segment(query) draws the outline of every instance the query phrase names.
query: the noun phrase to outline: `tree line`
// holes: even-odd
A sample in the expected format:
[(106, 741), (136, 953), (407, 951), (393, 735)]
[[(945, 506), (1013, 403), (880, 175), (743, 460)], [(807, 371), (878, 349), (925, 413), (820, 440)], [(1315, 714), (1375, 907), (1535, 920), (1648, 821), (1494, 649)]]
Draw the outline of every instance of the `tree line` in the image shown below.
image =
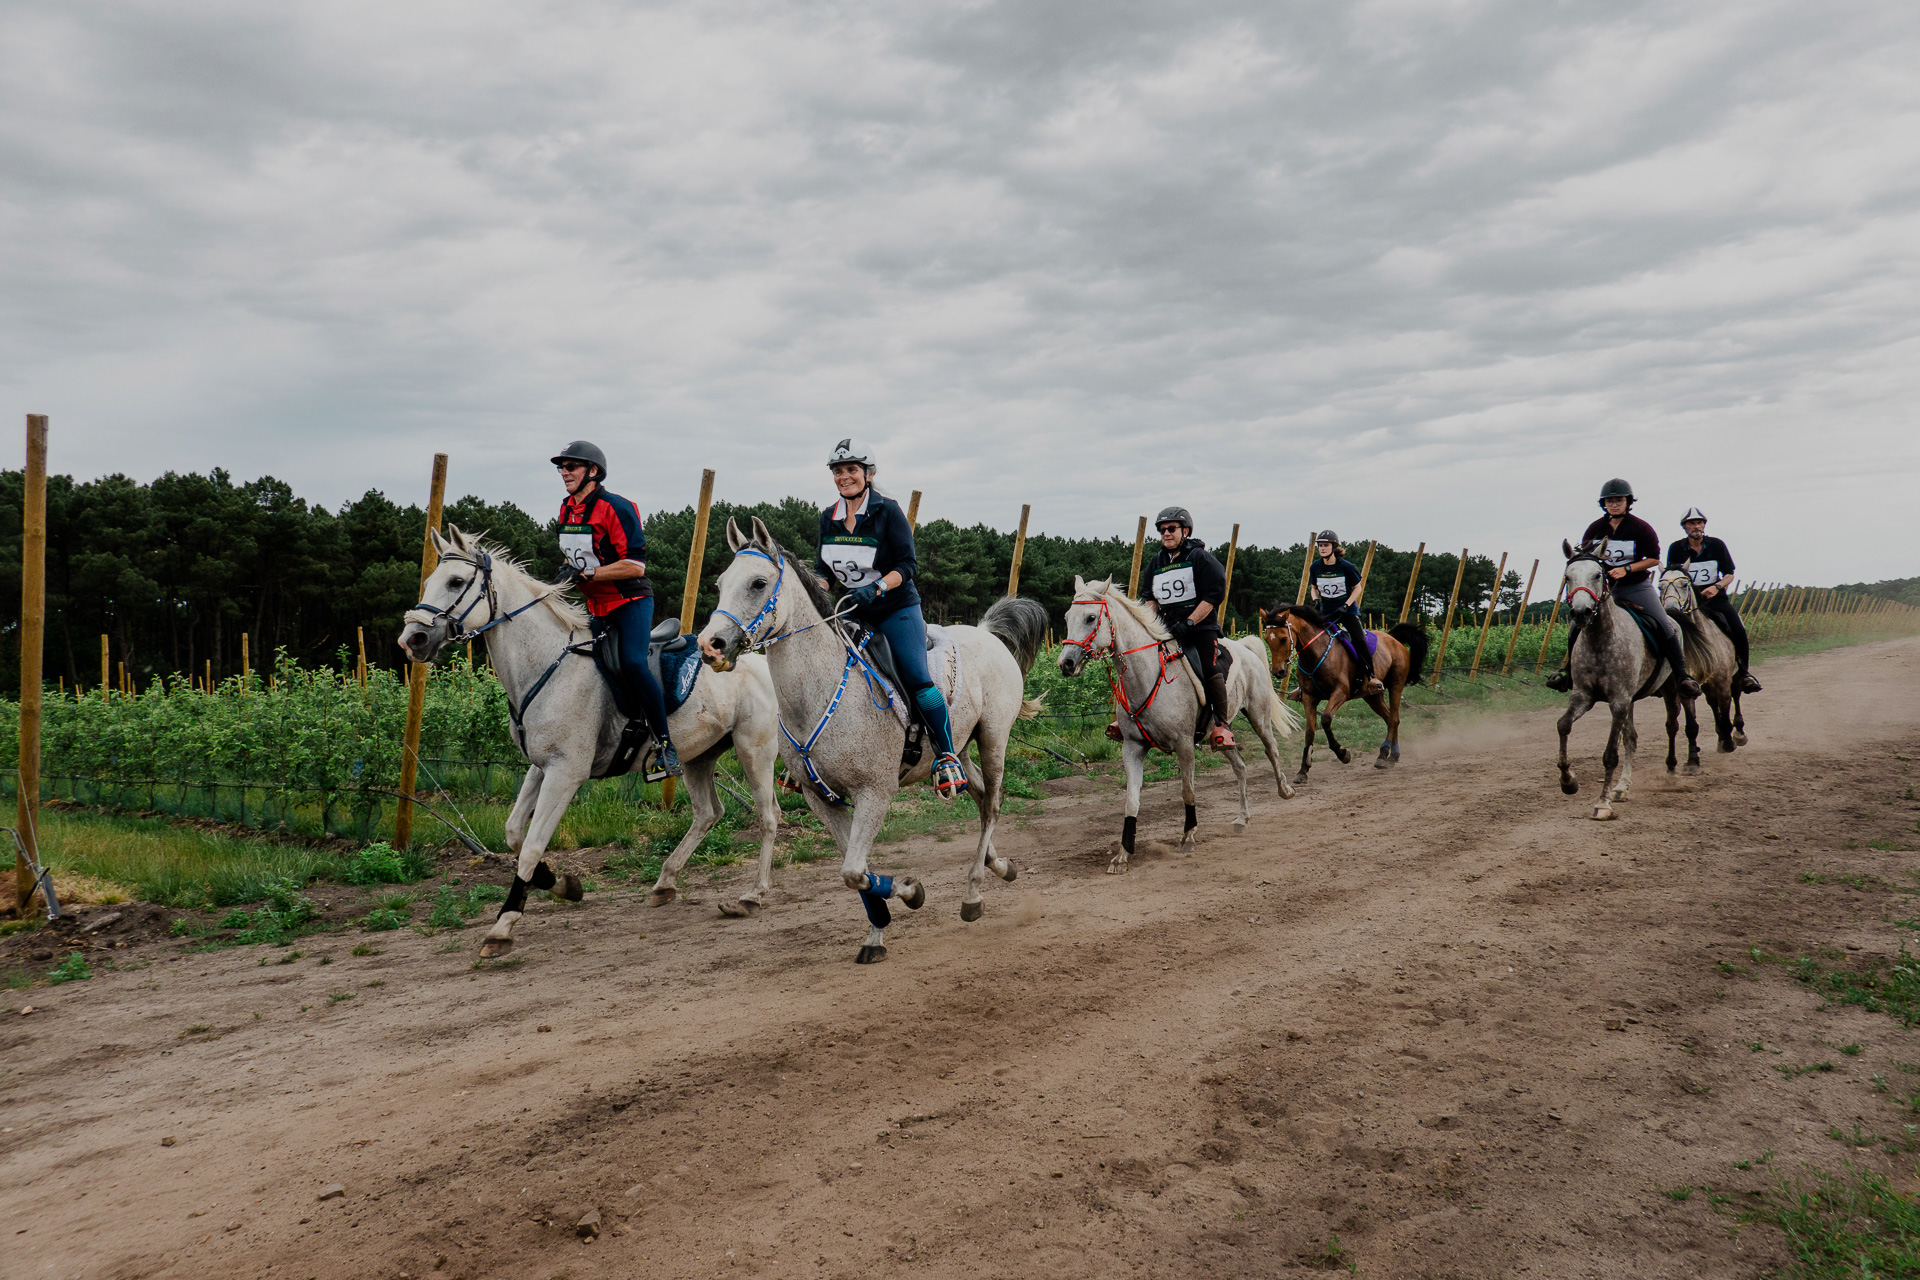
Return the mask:
[[(425, 511), (372, 490), (334, 510), (299, 497), (288, 483), (269, 476), (242, 482), (217, 469), (205, 474), (168, 473), (146, 484), (118, 474), (91, 481), (49, 476), (45, 679), (88, 688), (99, 683), (99, 636), (108, 635), (112, 660), (141, 683), (169, 674), (238, 673), (243, 632), (248, 636), (254, 670), (271, 671), (278, 651), (305, 665), (351, 665), (362, 629), (370, 663), (396, 668), (402, 615), (416, 600)], [(918, 584), (930, 622), (973, 622), (1005, 591), (1014, 549), (1013, 532), (937, 519), (917, 528)], [(1070, 603), (1074, 577), (1127, 579), (1133, 551), (1131, 536), (1072, 538), (1030, 533), (1023, 555), (1020, 590), (1059, 617)], [(542, 577), (558, 573), (555, 521), (469, 494), (445, 507), (445, 522), (488, 536)], [(793, 496), (777, 503), (715, 503), (702, 569), (698, 617), (715, 607), (715, 581), (730, 559), (724, 532), (726, 519), (760, 517), (787, 548), (811, 555), (820, 506)], [(1243, 627), (1257, 625), (1257, 608), (1294, 601), (1307, 546), (1300, 541), (1285, 547), (1240, 546), (1226, 616)], [(22, 472), (0, 471), (0, 691), (17, 694)], [(665, 613), (679, 606), (696, 517), (692, 506), (645, 516), (649, 572)], [(1375, 549), (1366, 602), (1369, 611), (1398, 615), (1415, 552), (1380, 545)], [(1422, 558), (1413, 615), (1437, 618), (1452, 591), (1458, 556), (1431, 550)], [(1480, 611), (1494, 592), (1495, 561), (1472, 554), (1459, 592), (1462, 610)], [(1501, 584), (1498, 608), (1516, 604), (1523, 580), (1510, 568)], [(1224, 527), (1197, 531), (1224, 562), (1228, 530)], [(1357, 565), (1368, 543), (1358, 538), (1347, 547)], [(1535, 583), (1536, 597), (1551, 595), (1551, 584)]]

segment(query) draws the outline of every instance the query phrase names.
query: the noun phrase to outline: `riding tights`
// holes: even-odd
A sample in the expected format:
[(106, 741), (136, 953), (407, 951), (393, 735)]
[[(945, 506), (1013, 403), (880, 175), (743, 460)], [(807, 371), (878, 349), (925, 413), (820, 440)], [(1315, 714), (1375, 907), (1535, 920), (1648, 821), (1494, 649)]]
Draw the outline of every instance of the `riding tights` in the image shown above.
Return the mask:
[(1701, 596), (1699, 602), (1701, 610), (1715, 621), (1728, 636), (1734, 646), (1737, 663), (1736, 679), (1747, 674), (1749, 667), (1749, 640), (1742, 621), (1732, 602), (1722, 590), (1711, 597)]
[(654, 598), (649, 596), (628, 601), (605, 616), (591, 618), (591, 628), (596, 637), (610, 627), (617, 632), (621, 668), (630, 696), (639, 704), (663, 747), (670, 743), (663, 691), (653, 676), (648, 663), (650, 639), (654, 610)]
[(887, 638), (897, 671), (929, 729), (936, 754), (955, 755), (950, 714), (945, 698), (930, 676), (928, 667), (926, 625), (920, 605), (912, 604), (896, 610), (869, 625)]

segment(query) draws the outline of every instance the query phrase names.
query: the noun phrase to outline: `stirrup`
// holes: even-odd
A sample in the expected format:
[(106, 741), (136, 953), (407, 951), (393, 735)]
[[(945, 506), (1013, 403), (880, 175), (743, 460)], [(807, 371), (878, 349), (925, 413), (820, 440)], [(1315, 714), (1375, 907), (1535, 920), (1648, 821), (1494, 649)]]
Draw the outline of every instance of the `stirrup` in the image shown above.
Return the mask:
[(1572, 685), (1572, 680), (1570, 670), (1563, 668), (1549, 675), (1544, 682), (1545, 687), (1551, 690), (1559, 692), (1570, 692)]
[(1753, 676), (1750, 672), (1742, 672), (1738, 689), (1743, 693), (1753, 693), (1762, 691), (1762, 686)]
[(657, 746), (656, 762), (669, 778), (683, 776), (683, 770), (675, 749), (672, 743), (669, 741)]
[(1106, 737), (1116, 742), (1124, 742), (1124, 735), (1116, 719), (1112, 721), (1106, 726), (1105, 733)]
[(1230, 729), (1226, 724), (1216, 723), (1208, 734), (1208, 744), (1215, 749), (1226, 749), (1237, 748), (1237, 744)]
[(964, 794), (969, 787), (964, 769), (956, 755), (942, 754), (937, 757), (933, 769), (933, 782), (936, 793), (943, 798), (952, 799)]

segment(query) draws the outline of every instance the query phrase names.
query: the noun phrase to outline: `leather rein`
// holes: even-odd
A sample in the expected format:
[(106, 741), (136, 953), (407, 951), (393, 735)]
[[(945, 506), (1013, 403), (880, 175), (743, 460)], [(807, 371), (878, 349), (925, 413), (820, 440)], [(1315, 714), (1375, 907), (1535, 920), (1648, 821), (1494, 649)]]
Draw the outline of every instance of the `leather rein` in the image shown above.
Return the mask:
[[(1100, 619), (1084, 640), (1065, 639), (1062, 643), (1081, 649), (1089, 661), (1103, 658), (1107, 663), (1109, 681), (1117, 705), (1134, 723), (1142, 738), (1150, 748), (1158, 746), (1144, 727), (1143, 718), (1162, 689), (1178, 677), (1168, 675), (1169, 663), (1166, 646), (1177, 643), (1171, 639), (1157, 640), (1123, 651), (1117, 649), (1117, 631), (1113, 623), (1109, 601), (1105, 596), (1089, 599), (1075, 599), (1073, 605), (1099, 606)], [(1158, 652), (1159, 671), (1151, 689), (1137, 709), (1131, 705), (1124, 687), (1124, 672), (1114, 659), (1141, 652), (1155, 648)], [(1095, 643), (1104, 625), (1109, 640), (1096, 651)]]

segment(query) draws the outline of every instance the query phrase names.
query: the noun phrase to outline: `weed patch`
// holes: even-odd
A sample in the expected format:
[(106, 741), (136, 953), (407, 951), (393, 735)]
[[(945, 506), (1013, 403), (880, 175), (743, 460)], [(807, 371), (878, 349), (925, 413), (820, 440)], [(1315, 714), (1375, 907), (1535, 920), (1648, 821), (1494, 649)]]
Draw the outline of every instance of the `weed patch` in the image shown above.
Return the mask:
[(370, 844), (358, 851), (347, 865), (344, 877), (348, 883), (364, 885), (410, 883), (422, 880), (433, 873), (432, 859), (418, 850), (397, 851), (384, 841)]
[(1782, 1229), (1794, 1262), (1783, 1274), (1791, 1280), (1849, 1280), (1861, 1277), (1920, 1277), (1920, 1204), (1895, 1190), (1883, 1175), (1848, 1164), (1842, 1178), (1815, 1172), (1807, 1179), (1783, 1180), (1765, 1195), (1761, 1206), (1742, 1215), (1742, 1221), (1764, 1223)]
[(1788, 966), (1794, 977), (1820, 994), (1831, 1004), (1853, 1005), (1899, 1018), (1903, 1026), (1911, 1027), (1920, 1021), (1920, 960), (1911, 955), (1905, 940), (1893, 961), (1871, 959), (1861, 968), (1825, 967), (1815, 958), (1804, 955)]
[(65, 961), (48, 973), (47, 978), (50, 985), (58, 985), (72, 981), (90, 979), (95, 975), (80, 952), (74, 950)]

